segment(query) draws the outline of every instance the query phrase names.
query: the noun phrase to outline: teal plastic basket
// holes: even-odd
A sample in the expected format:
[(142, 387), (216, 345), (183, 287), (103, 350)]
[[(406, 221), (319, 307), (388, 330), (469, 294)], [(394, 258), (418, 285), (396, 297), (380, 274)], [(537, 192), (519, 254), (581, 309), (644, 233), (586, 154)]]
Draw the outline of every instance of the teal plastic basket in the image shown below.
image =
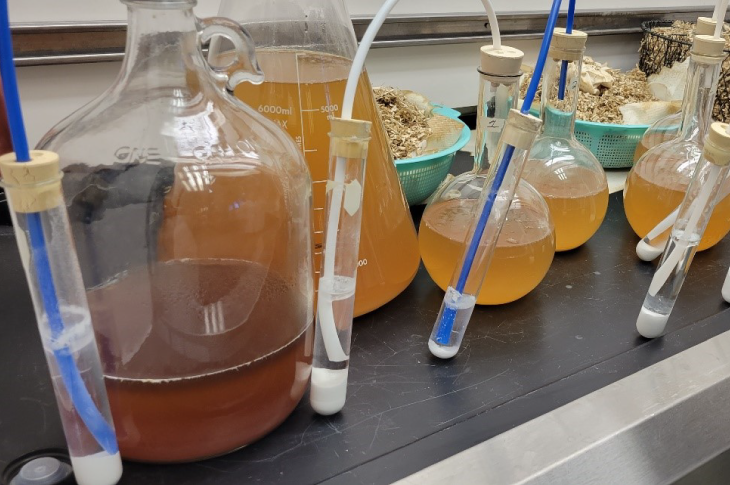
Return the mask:
[(593, 153), (604, 168), (626, 168), (633, 166), (636, 149), (649, 125), (617, 125), (576, 120), (574, 133), (577, 139)]
[[(576, 120), (575, 124), (574, 133), (577, 139), (590, 150), (604, 168), (610, 169), (625, 168), (633, 166), (636, 149), (649, 125), (622, 125), (601, 123)], [(530, 113), (536, 117), (540, 117), (539, 111), (531, 108)]]
[(459, 121), (463, 126), (460, 137), (456, 143), (449, 148), (433, 154), (406, 159), (394, 160), (401, 185), (409, 205), (417, 205), (426, 200), (439, 186), (446, 177), (450, 169), (457, 152), (465, 146), (469, 140), (471, 135), (469, 128), (459, 120), (460, 112), (440, 105), (435, 105), (433, 112)]

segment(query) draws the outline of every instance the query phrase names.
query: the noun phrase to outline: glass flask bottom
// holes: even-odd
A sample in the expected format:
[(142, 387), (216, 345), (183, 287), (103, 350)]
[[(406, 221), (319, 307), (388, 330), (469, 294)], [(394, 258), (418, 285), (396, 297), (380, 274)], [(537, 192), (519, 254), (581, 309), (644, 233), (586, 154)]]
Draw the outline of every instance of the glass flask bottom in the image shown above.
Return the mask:
[[(651, 169), (651, 163), (638, 163), (628, 176), (624, 193), (624, 208), (627, 219), (633, 230), (639, 237), (643, 238), (682, 203), (689, 180), (672, 170), (667, 171)], [(697, 251), (702, 251), (713, 247), (730, 232), (730, 196), (727, 196), (716, 205)], [(669, 236), (670, 227), (663, 236), (665, 240)], [(668, 167), (675, 165), (669, 161)], [(722, 191), (726, 190), (727, 186), (723, 185)]]
[(305, 295), (259, 264), (226, 260), (192, 261), (188, 260), (156, 264), (136, 269), (107, 285), (89, 292), (89, 303), (105, 368), (106, 385), (122, 456), (126, 459), (149, 462), (177, 462), (198, 460), (230, 452), (259, 439), (276, 427), (290, 414), (305, 392), (311, 369), (311, 322), (304, 322), (310, 304)]
[[(582, 180), (593, 180), (596, 176), (587, 169), (572, 167), (570, 171), (571, 175), (563, 180), (552, 180), (546, 177), (540, 177), (541, 170), (535, 170), (533, 174), (526, 167), (523, 177), (542, 195), (548, 205), (555, 228), (556, 244), (556, 251), (566, 251), (579, 247), (590, 239), (599, 228), (606, 214), (608, 206), (608, 188), (604, 181), (601, 188), (588, 188)], [(527, 164), (533, 163), (543, 165), (543, 161), (531, 161)], [(585, 175), (580, 174), (584, 171)]]
[[(488, 271), (476, 301), (479, 305), (493, 305), (509, 303), (523, 297), (535, 288), (546, 275), (554, 256), (554, 237), (552, 232), (515, 218), (511, 209), (501, 233)], [(432, 206), (424, 214), (419, 231), (419, 240), (422, 260), (429, 274), (439, 287), (445, 291), (448, 287), (455, 268), (463, 251), (463, 242), (477, 199), (455, 199)], [(537, 219), (545, 217), (535, 212), (528, 219)]]

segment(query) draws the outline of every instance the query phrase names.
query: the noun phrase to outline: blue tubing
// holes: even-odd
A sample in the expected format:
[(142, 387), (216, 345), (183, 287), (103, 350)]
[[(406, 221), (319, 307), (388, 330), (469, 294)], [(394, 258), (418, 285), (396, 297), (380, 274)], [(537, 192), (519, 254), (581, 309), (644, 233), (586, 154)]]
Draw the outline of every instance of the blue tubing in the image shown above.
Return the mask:
[[(462, 294), (472, 268), (475, 256), (495, 202), (497, 195), (501, 188), (515, 150), (515, 146), (507, 145), (503, 155), (502, 161), (497, 170), (484, 207), (480, 215), (472, 238), (468, 245), (467, 251), (455, 290), (460, 294)], [(535, 97), (540, 78), (542, 74), (560, 9), (561, 0), (554, 0), (548, 19), (545, 32), (533, 75), (527, 90), (521, 111), (524, 114), (528, 114)], [(452, 331), (457, 310), (446, 304), (436, 333), (435, 340), (439, 345), (447, 345)]]
[[(53, 350), (64, 384), (77, 412), (92, 435), (103, 449), (108, 453), (113, 455), (119, 451), (114, 431), (98, 409), (87, 389), (80, 373), (75, 363), (72, 352), (66, 347), (57, 350)], [(46, 246), (40, 213), (29, 213), (27, 217), (29, 237), (43, 306), (48, 318), (53, 340), (58, 339), (62, 335), (65, 328), (59, 306)]]
[[(67, 347), (52, 350), (63, 382), (77, 412), (99, 445), (108, 453), (112, 455), (118, 453), (118, 446), (114, 430), (100, 412), (90, 394), (76, 365), (71, 350)], [(0, 0), (0, 72), (5, 98), (9, 126), (17, 162), (26, 162), (31, 160), (20, 103), (13, 54), (12, 41), (9, 23), (7, 0)], [(53, 340), (59, 339), (65, 328), (61, 314), (46, 245), (40, 212), (27, 215), (28, 230), (32, 256), (44, 310), (47, 316)]]
[[(568, 61), (562, 61), (559, 82), (558, 100), (563, 100), (564, 98), (566, 83)], [(567, 17), (566, 29), (566, 33), (571, 34), (573, 29), (575, 9), (576, 0), (570, 0), (569, 5)]]

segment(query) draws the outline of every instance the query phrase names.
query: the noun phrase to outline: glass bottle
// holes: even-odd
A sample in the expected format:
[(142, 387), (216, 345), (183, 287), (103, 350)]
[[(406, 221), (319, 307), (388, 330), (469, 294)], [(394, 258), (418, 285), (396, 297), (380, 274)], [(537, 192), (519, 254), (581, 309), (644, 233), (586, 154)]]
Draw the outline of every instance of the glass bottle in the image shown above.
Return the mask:
[[(266, 75), (266, 81), (261, 85), (242, 84), (235, 90), (236, 96), (281, 126), (294, 138), (308, 163), (313, 180), (315, 267), (319, 271), (323, 241), (324, 215), (329, 154), (329, 116), (340, 116), (346, 82), (357, 45), (352, 24), (343, 0), (269, 0), (229, 1), (223, 0), (219, 14), (241, 22), (251, 33), (256, 42), (257, 56)], [(367, 183), (364, 189), (362, 225), (354, 316), (361, 315), (382, 306), (403, 291), (413, 279), (419, 264), (418, 244), (408, 206), (403, 195), (383, 126), (377, 111), (369, 79), (365, 71), (361, 78), (355, 102), (353, 118), (373, 122), (367, 165)]]
[[(683, 112), (688, 99), (685, 95), (682, 109), (678, 112), (658, 120), (650, 126), (644, 134), (636, 149), (634, 161), (638, 161), (640, 157), (650, 149), (664, 142), (675, 138), (679, 135), (683, 117)], [(707, 17), (698, 17), (695, 27), (694, 35), (713, 35), (717, 21)]]
[[(424, 211), (419, 230), (419, 242), (424, 266), (439, 287), (446, 291), (455, 268), (464, 251), (464, 242), (489, 170), (489, 160), (494, 154), (509, 111), (516, 106), (519, 91), (520, 69), (523, 52), (504, 45), (501, 50), (494, 50), (492, 46), (484, 46), (481, 51), (480, 86), (477, 140), (474, 169), (458, 176), (439, 190)], [(514, 301), (528, 294), (542, 281), (552, 262), (555, 251), (555, 235), (548, 208), (543, 198), (529, 183), (521, 179), (511, 204), (487, 273), (476, 300), (477, 304), (502, 304)]]
[[(678, 207), (682, 201), (700, 157), (706, 134), (710, 124), (721, 65), (724, 58), (724, 41), (698, 34), (694, 38), (684, 96), (680, 136), (651, 148), (641, 157), (630, 171), (624, 192), (624, 208), (626, 216), (634, 232), (642, 238)], [(703, 250), (713, 246), (723, 238), (730, 230), (730, 183), (719, 192), (722, 199), (715, 208), (698, 249)], [(667, 230), (658, 240), (666, 240), (671, 230)]]
[[(104, 94), (60, 123), (39, 144), (61, 155), (64, 191), (102, 361), (122, 457), (133, 460), (157, 462), (189, 461), (226, 453), (257, 440), (281, 423), (298, 403), (306, 389), (311, 367), (313, 280), (311, 233), (311, 184), (305, 162), (289, 136), (257, 112), (228, 94), (241, 79), (262, 80), (250, 37), (236, 23), (222, 19), (198, 19), (193, 15), (194, 0), (127, 0), (129, 24), (126, 53), (119, 77)], [(214, 35), (225, 35), (237, 45), (237, 71), (229, 76), (207, 64), (200, 46)]]
[[(608, 203), (608, 187), (605, 172), (594, 155), (574, 137), (574, 127), (578, 100), (580, 75), (587, 36), (584, 32), (574, 30), (568, 35), (564, 28), (556, 28), (553, 37), (544, 73), (541, 103), (542, 131), (532, 148), (522, 177), (535, 187), (546, 200), (555, 226), (557, 251), (564, 251), (580, 247), (598, 230), (606, 214)], [(567, 62), (565, 86), (561, 94), (560, 87), (561, 63)]]

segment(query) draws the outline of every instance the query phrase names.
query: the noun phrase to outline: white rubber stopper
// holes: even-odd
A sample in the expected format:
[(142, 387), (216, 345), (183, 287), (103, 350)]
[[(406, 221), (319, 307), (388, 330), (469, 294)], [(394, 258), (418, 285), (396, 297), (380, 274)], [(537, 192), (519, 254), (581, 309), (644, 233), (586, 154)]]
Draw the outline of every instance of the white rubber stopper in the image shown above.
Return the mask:
[(663, 248), (661, 249), (657, 248), (646, 242), (643, 238), (637, 245), (636, 249), (636, 253), (639, 258), (644, 261), (649, 262), (654, 260), (662, 254)]
[(669, 316), (662, 315), (642, 307), (636, 323), (638, 332), (645, 338), (655, 338), (660, 336), (664, 331), (669, 318)]
[(105, 452), (99, 452), (99, 453), (82, 457), (70, 457), (76, 481), (78, 485), (116, 485), (122, 476), (122, 464), (120, 455), (118, 452), (112, 456)]
[(318, 414), (327, 416), (335, 414), (343, 409), (346, 399), (348, 373), (348, 369), (335, 370), (313, 367), (312, 371), (310, 395), (310, 400), (312, 407)]
[(434, 341), (435, 340), (430, 339), (428, 345), (431, 352), (434, 356), (443, 359), (448, 359), (452, 358), (457, 354), (459, 349), (455, 346), (452, 348), (441, 346)]

